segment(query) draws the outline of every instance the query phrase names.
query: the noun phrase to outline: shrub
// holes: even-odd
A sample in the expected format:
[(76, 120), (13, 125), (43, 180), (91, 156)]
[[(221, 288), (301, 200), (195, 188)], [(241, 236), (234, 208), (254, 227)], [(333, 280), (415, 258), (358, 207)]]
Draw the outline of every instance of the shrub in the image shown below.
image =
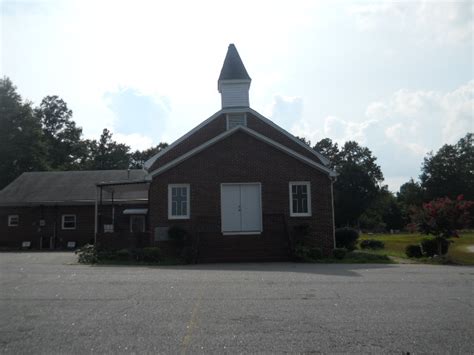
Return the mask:
[(323, 254), (321, 248), (312, 247), (314, 248), (310, 248), (309, 251), (308, 255), (310, 259), (315, 260), (321, 259), (323, 256)]
[(145, 257), (145, 253), (144, 249), (138, 248), (134, 249), (132, 249), (130, 250), (130, 254), (133, 260), (139, 261), (143, 261)]
[(115, 251), (107, 250), (98, 250), (97, 252), (97, 256), (98, 260), (112, 260), (117, 259), (117, 255)]
[(161, 252), (159, 248), (157, 247), (147, 247), (143, 249), (143, 261), (148, 262), (159, 262), (161, 259)]
[(333, 252), (334, 257), (339, 260), (344, 259), (347, 253), (347, 249), (345, 248), (335, 248)]
[(171, 240), (178, 242), (184, 242), (186, 239), (187, 235), (187, 231), (183, 228), (179, 226), (171, 226), (168, 231), (168, 235)]
[(86, 244), (75, 252), (78, 256), (78, 262), (80, 263), (89, 264), (93, 264), (98, 262), (98, 260), (97, 251), (94, 245)]
[(379, 240), (373, 239), (367, 239), (369, 240), (364, 240), (360, 242), (360, 248), (363, 249), (370, 249), (374, 250), (379, 249), (384, 249), (384, 242)]
[(359, 237), (359, 233), (355, 229), (349, 228), (341, 228), (336, 230), (335, 234), (336, 242), (336, 247), (339, 248), (345, 248), (349, 251), (351, 251), (355, 249), (357, 244), (357, 241)]
[(115, 253), (118, 259), (123, 260), (127, 260), (131, 258), (132, 257), (132, 253), (127, 249), (123, 249), (116, 251), (116, 253)]
[(421, 242), (421, 248), (423, 255), (431, 257), (439, 254), (438, 251), (438, 243), (441, 242), (441, 247), (442, 255), (445, 255), (448, 251), (449, 246), (450, 242), (448, 240), (444, 239), (440, 239), (439, 241), (435, 238), (424, 238)]
[(420, 245), (407, 245), (405, 249), (405, 253), (408, 257), (413, 258), (418, 258), (422, 257), (422, 251)]
[(313, 247), (309, 247), (301, 243), (295, 246), (294, 255), (296, 259), (301, 261), (308, 262), (314, 261), (322, 258), (322, 250), (319, 248)]

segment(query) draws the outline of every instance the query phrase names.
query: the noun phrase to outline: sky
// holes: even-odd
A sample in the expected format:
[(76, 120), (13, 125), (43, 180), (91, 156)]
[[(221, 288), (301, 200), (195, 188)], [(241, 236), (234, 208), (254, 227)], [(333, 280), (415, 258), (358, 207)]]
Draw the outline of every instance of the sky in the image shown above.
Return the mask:
[(327, 136), (339, 144), (351, 139), (371, 149), (383, 171), (386, 183), (394, 193), (406, 180), (419, 177), (422, 161), (428, 152), (437, 150), (444, 144), (453, 144), (468, 132), (474, 132), (474, 7), (473, 2), (400, 1), (396, 2), (338, 1), (138, 1), (1, 0), (0, 75), (9, 77), (23, 97), (38, 105), (46, 95), (58, 95), (66, 101), (86, 138), (98, 138), (103, 128), (109, 128), (117, 141), (128, 144), (134, 149), (145, 149), (161, 142), (171, 143), (221, 108), (217, 81), (229, 43), (235, 44), (251, 78), (250, 106), (293, 134), (306, 137), (314, 143)]

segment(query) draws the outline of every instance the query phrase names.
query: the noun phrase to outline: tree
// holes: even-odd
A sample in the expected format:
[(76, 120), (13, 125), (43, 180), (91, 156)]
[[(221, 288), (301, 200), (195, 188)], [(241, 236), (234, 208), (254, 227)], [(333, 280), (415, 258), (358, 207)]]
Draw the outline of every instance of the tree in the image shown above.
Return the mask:
[(45, 147), (42, 134), (41, 125), (34, 115), (31, 103), (23, 101), (16, 88), (8, 77), (4, 77), (0, 82), (0, 189), (7, 185), (22, 173), (26, 171), (31, 171), (44, 170), (48, 168), (45, 158)]
[(57, 96), (46, 96), (42, 101), (39, 107), (35, 109), (35, 115), (42, 125), (47, 151), (47, 158), (51, 169), (64, 170), (78, 169), (85, 153), (85, 146), (83, 141), (81, 141), (82, 129), (76, 126), (76, 124), (72, 119), (72, 112), (67, 106), (66, 102)]
[(375, 200), (381, 190), (381, 184), (383, 181), (383, 175), (380, 168), (376, 163), (376, 159), (368, 148), (360, 146), (356, 141), (347, 141), (340, 150), (337, 143), (333, 143), (331, 139), (325, 138), (315, 144), (314, 149), (319, 151), (331, 161), (331, 166), (339, 174), (334, 186), (335, 220), (337, 226), (359, 226), (359, 218)]
[(331, 139), (327, 138), (325, 138), (316, 143), (316, 145), (312, 148), (319, 152), (331, 161), (331, 167), (334, 168), (340, 161), (340, 153), (339, 148), (337, 143), (333, 143)]
[(410, 218), (411, 210), (416, 207), (421, 207), (423, 200), (423, 190), (419, 182), (415, 182), (412, 177), (409, 181), (401, 185), (399, 192), (397, 194), (397, 201), (400, 207), (403, 220), (403, 224), (406, 225), (410, 222)]
[(167, 145), (169, 144), (161, 142), (163, 143), (159, 143), (157, 146), (141, 151), (137, 150), (130, 155), (130, 164), (129, 168), (132, 169), (139, 169), (143, 168), (145, 162), (159, 152), (169, 146)]
[(295, 138), (297, 138), (309, 146), (311, 146), (311, 141), (308, 139), (304, 137), (295, 136), (297, 137)]
[(433, 235), (438, 245), (438, 255), (443, 255), (443, 243), (453, 237), (459, 237), (457, 230), (463, 228), (468, 224), (470, 217), (470, 209), (474, 206), (474, 202), (464, 200), (463, 196), (459, 195), (456, 200), (451, 200), (449, 197), (439, 198), (427, 203), (424, 203), (422, 207), (413, 212), (412, 219), (420, 232), (429, 235)]
[(112, 133), (107, 129), (105, 127), (98, 142), (96, 140), (88, 141), (89, 158), (88, 168), (94, 170), (98, 170), (129, 169), (130, 159), (129, 153), (130, 147), (124, 144), (118, 143), (112, 140)]
[(402, 217), (401, 207), (393, 193), (388, 190), (386, 186), (383, 186), (377, 196), (367, 209), (362, 214), (359, 219), (360, 228), (375, 231), (396, 230), (401, 229), (405, 224)]
[(397, 200), (401, 203), (406, 206), (421, 206), (423, 199), (423, 190), (419, 183), (414, 181), (412, 177), (409, 181), (401, 185), (399, 192), (397, 194)]
[(425, 192), (425, 200), (431, 200), (435, 198), (449, 196), (447, 197), (454, 198), (462, 193), (468, 200), (474, 200), (474, 135), (469, 133), (452, 146), (447, 144), (440, 148), (436, 154), (430, 153), (424, 160), (420, 177), (421, 185)]

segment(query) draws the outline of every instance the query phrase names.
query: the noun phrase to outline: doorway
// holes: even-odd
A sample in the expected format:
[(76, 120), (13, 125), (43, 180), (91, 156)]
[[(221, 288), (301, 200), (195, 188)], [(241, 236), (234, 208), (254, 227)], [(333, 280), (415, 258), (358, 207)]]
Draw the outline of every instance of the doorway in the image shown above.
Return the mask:
[(223, 183), (221, 186), (221, 222), (223, 234), (231, 235), (234, 234), (259, 234), (262, 230), (261, 186), (261, 183), (241, 183), (237, 184), (231, 183)]

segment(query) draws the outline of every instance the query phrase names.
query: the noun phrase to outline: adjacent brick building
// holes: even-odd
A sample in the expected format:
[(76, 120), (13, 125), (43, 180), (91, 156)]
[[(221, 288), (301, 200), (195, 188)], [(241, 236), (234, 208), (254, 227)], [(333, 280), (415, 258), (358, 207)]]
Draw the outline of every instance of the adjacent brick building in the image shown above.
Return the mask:
[(27, 247), (37, 249), (57, 249), (74, 248), (85, 244), (94, 242), (97, 229), (102, 229), (104, 224), (114, 224), (114, 231), (130, 231), (130, 223), (140, 218), (127, 213), (146, 209), (148, 204), (148, 195), (147, 190), (119, 191), (112, 196), (110, 192), (103, 189), (102, 194), (96, 185), (111, 181), (121, 184), (144, 180), (146, 173), (141, 170), (105, 170), (101, 171), (32, 172), (24, 173), (0, 192), (0, 247), (13, 248)]

